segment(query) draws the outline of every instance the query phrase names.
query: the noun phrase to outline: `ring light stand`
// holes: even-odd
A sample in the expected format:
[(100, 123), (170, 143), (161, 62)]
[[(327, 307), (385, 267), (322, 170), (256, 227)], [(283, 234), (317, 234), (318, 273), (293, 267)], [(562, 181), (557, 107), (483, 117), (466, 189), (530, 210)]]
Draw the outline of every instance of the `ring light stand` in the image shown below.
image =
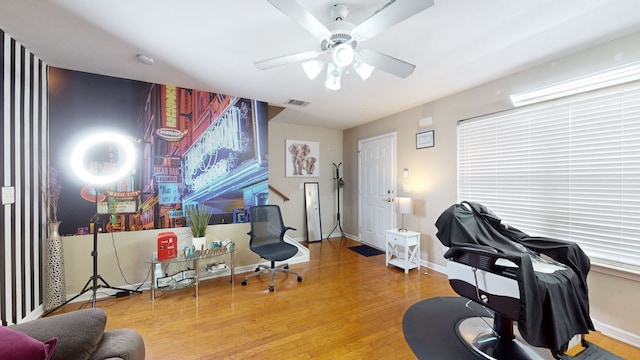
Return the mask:
[[(116, 134), (99, 134), (87, 138), (77, 146), (72, 155), (71, 162), (73, 168), (76, 173), (81, 179), (94, 185), (94, 202), (96, 211), (91, 220), (93, 227), (93, 248), (91, 255), (93, 258), (93, 274), (79, 293), (55, 308), (44, 314), (46, 315), (55, 311), (88, 291), (92, 291), (92, 307), (96, 308), (96, 301), (97, 291), (100, 287), (122, 291), (129, 293), (133, 292), (140, 293), (142, 291), (126, 289), (112, 286), (98, 273), (98, 223), (99, 217), (98, 204), (99, 186), (113, 182), (123, 177), (130, 172), (135, 163), (135, 149), (127, 137)], [(95, 175), (85, 169), (83, 160), (87, 151), (94, 146), (104, 142), (114, 142), (121, 146), (125, 151), (123, 166), (117, 171), (112, 174), (106, 175)]]

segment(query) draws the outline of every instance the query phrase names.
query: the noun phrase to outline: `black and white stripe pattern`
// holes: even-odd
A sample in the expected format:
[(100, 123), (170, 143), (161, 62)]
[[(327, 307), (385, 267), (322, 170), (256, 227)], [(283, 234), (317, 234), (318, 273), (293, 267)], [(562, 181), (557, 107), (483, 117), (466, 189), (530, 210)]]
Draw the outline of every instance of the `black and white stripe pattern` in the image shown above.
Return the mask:
[(0, 156), (1, 184), (4, 190), (12, 186), (15, 190), (15, 204), (2, 204), (0, 208), (0, 319), (3, 325), (17, 323), (33, 314), (42, 310), (43, 294), (43, 276), (46, 229), (44, 198), (41, 190), (47, 173), (48, 156), (47, 65), (0, 29), (0, 85), (2, 89), (0, 99), (0, 126), (2, 130), (0, 145), (2, 152)]

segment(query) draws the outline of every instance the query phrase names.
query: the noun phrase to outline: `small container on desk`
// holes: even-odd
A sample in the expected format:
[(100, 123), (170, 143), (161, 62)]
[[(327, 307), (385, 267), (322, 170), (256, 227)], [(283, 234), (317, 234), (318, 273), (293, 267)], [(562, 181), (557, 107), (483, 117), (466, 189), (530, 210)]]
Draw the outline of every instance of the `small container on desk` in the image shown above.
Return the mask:
[[(229, 254), (230, 258), (229, 266), (218, 267), (219, 272), (223, 271), (230, 270), (230, 281), (234, 286), (234, 258), (235, 246), (231, 245), (222, 252), (220, 248), (214, 249), (207, 249), (199, 256), (185, 256), (181, 254), (178, 257), (165, 260), (158, 260), (157, 257), (150, 257), (145, 260), (151, 267), (151, 300), (155, 300), (155, 293), (157, 289), (166, 290), (183, 289), (189, 287), (194, 287), (195, 297), (199, 297), (200, 261), (212, 259)], [(166, 266), (173, 264), (184, 264), (191, 262), (193, 269), (184, 270), (170, 276), (164, 277), (157, 279), (155, 272), (156, 265)]]
[(395, 229), (386, 230), (386, 239), (385, 243), (386, 251), (386, 266), (390, 264), (404, 269), (405, 273), (414, 268), (419, 269), (420, 265), (420, 233), (412, 231)]

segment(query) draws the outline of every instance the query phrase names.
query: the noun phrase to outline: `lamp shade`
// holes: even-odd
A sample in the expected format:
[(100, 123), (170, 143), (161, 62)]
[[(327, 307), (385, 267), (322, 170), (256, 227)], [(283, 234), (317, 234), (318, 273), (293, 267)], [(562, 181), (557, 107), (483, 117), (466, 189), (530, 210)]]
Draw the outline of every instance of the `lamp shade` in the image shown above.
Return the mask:
[(364, 62), (358, 58), (357, 58), (353, 65), (353, 67), (357, 74), (361, 77), (363, 81), (367, 80), (371, 75), (375, 67)]
[(310, 60), (302, 63), (302, 66), (305, 73), (311, 80), (315, 79), (319, 73), (323, 70), (324, 66), (324, 62), (314, 59), (315, 60)]
[(345, 67), (349, 65), (353, 62), (355, 55), (354, 48), (350, 45), (345, 43), (341, 43), (334, 48), (332, 52), (332, 58), (334, 63), (339, 67)]
[(341, 87), (340, 82), (342, 73), (342, 69), (331, 62), (328, 63), (327, 73), (325, 83), (325, 87), (331, 90), (338, 91)]
[(396, 198), (397, 206), (397, 213), (404, 214), (411, 214), (412, 212), (412, 199), (408, 197), (398, 197)]

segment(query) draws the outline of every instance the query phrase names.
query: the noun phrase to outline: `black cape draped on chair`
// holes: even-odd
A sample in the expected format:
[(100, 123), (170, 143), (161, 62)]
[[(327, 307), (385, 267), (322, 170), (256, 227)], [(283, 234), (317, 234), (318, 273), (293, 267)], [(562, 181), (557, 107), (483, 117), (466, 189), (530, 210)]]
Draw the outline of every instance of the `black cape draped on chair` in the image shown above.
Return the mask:
[[(483, 205), (470, 202), (464, 202), (452, 206), (445, 210), (436, 221), (437, 235), (442, 244), (450, 248), (445, 255), (447, 259), (468, 248), (496, 251), (504, 257), (518, 265), (516, 276), (520, 290), (521, 307), (518, 322), (518, 329), (525, 340), (531, 345), (560, 351), (574, 334), (585, 334), (594, 329), (589, 313), (588, 292), (586, 279), (590, 266), (590, 261), (577, 244), (543, 237), (532, 237), (517, 229), (503, 224), (499, 218)], [(534, 271), (532, 263), (541, 259), (537, 254), (543, 254), (566, 266), (566, 270), (544, 273)], [(470, 208), (464, 207), (464, 203), (468, 204)]]

